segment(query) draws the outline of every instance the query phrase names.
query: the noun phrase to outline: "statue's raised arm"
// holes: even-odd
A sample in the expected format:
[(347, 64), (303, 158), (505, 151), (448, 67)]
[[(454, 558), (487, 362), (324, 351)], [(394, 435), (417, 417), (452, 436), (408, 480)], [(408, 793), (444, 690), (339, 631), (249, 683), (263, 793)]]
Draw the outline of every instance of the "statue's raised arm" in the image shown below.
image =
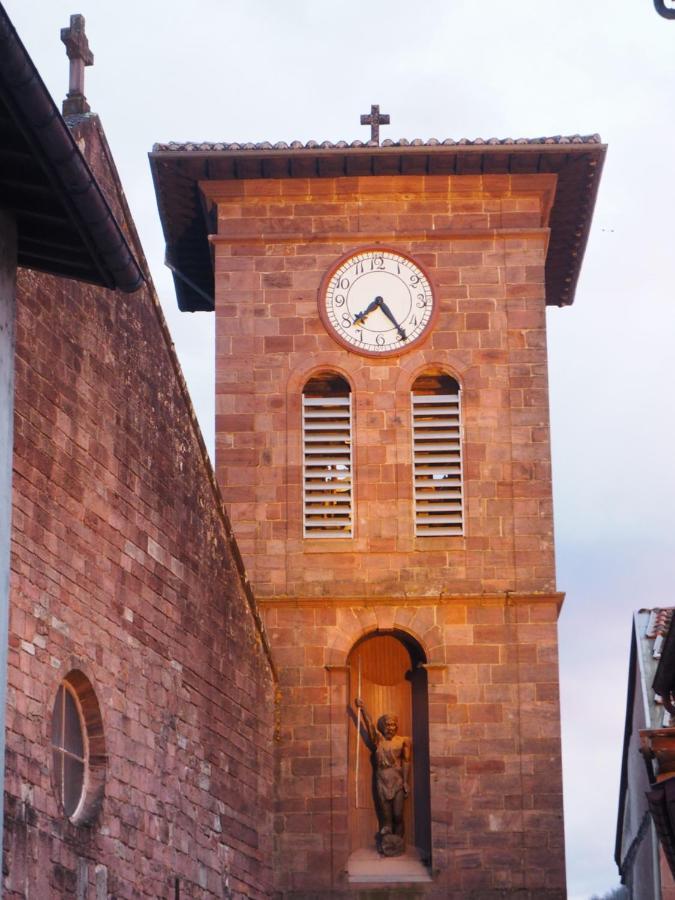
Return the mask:
[(377, 746), (379, 734), (366, 708), (363, 700), (358, 696), (355, 700), (356, 709), (360, 709), (369, 737), (372, 743)]

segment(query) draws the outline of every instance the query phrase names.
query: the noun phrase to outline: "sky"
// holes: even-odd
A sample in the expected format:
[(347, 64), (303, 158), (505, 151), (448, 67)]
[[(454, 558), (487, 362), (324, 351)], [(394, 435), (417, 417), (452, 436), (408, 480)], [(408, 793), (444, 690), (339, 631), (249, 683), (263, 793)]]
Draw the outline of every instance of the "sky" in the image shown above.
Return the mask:
[(147, 159), (152, 144), (165, 141), (364, 140), (369, 136), (358, 120), (376, 102), (392, 119), (380, 138), (487, 138), (599, 133), (609, 149), (574, 306), (548, 311), (552, 435), (558, 587), (567, 594), (560, 620), (560, 642), (567, 861), (569, 900), (585, 900), (618, 884), (613, 856), (631, 619), (634, 608), (675, 605), (675, 419), (672, 400), (675, 260), (671, 211), (675, 209), (673, 87), (675, 83), (675, 22), (657, 16), (651, 0), (569, 0), (563, 3), (522, 0), (491, 4), (467, 0), (338, 0), (191, 0), (115, 0), (3, 0), (6, 8), (57, 103), (67, 91), (68, 63), (58, 34), (75, 11), (84, 14), (96, 65), (87, 70), (86, 95), (104, 124), (208, 446), (213, 448), (214, 316), (178, 313), (171, 277), (163, 265), (164, 246)]

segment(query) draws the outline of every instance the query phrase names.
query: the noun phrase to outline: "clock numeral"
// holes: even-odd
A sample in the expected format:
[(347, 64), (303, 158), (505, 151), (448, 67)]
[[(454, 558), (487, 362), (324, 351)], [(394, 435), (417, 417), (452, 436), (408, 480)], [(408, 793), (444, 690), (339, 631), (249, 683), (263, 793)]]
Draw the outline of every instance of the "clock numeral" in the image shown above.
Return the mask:
[(343, 313), (341, 319), (343, 327), (347, 328), (351, 327), (352, 323), (351, 319), (347, 313)]
[(417, 308), (421, 309), (426, 307), (428, 302), (424, 294), (418, 294), (417, 297), (417, 305), (416, 303)]
[(412, 273), (410, 277), (410, 283), (415, 286), (416, 285), (420, 282), (420, 277), (416, 274)]
[(342, 307), (345, 303), (345, 299), (344, 295), (339, 294), (334, 296), (334, 305), (337, 307)]
[(341, 278), (338, 285), (342, 290), (346, 290), (348, 289), (350, 285), (350, 281), (346, 278)]
[(364, 268), (363, 261), (357, 261), (354, 267), (354, 271), (355, 275), (359, 275), (363, 274), (364, 270)]
[(385, 342), (385, 339), (383, 334), (379, 333), (376, 337), (376, 345), (379, 346), (384, 346)]
[(400, 274), (401, 268), (400, 270), (400, 265), (397, 260), (396, 264), (397, 268), (397, 274)]
[(409, 323), (411, 327), (415, 328), (418, 324), (417, 317), (415, 316), (413, 316)]
[(371, 270), (376, 269), (384, 269), (384, 258), (381, 256), (371, 258)]
[(360, 342), (363, 342), (363, 331), (360, 329), (355, 329), (355, 334)]

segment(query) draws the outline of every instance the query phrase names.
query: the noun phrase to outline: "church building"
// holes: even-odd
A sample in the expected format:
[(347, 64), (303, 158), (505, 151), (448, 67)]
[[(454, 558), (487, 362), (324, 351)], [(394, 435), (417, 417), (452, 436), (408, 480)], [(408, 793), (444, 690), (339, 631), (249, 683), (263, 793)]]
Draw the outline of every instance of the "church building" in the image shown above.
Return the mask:
[(5, 898), (315, 900), (333, 897), (564, 900), (565, 890), (557, 631), (563, 596), (555, 582), (546, 348), (546, 307), (572, 304), (606, 151), (598, 136), (492, 140), (380, 139), (389, 117), (375, 106), (361, 116), (365, 139), (334, 142), (156, 144), (149, 159), (179, 307), (214, 312), (216, 331), (216, 461), (212, 469), (102, 125), (84, 97), (84, 69), (94, 62), (80, 15), (62, 33), (71, 66), (70, 90), (60, 113), (0, 4), (0, 613), (9, 606), (2, 892)]
[(99, 117), (90, 110), (83, 92), (84, 67), (93, 61), (80, 15), (61, 34), (71, 59), (71, 89), (60, 114), (7, 15), (0, 4), (0, 600), (9, 581), (9, 639), (4, 635), (7, 657), (2, 893), (4, 900), (185, 900), (189, 898), (266, 898), (272, 895), (275, 673), (268, 647)]
[[(372, 129), (368, 140), (330, 142), (157, 144), (149, 156), (179, 305), (184, 311), (213, 310), (216, 318), (216, 475), (278, 670), (280, 698), (274, 869), (276, 890), (284, 897), (356, 896), (369, 886), (416, 885), (419, 896), (564, 898), (565, 890), (556, 623), (563, 599), (555, 583), (546, 352), (546, 307), (572, 304), (605, 152), (598, 136), (509, 140), (380, 140), (379, 127), (389, 120), (376, 105), (360, 120)], [(385, 783), (392, 765), (383, 750), (392, 744), (374, 721), (385, 714), (396, 717), (404, 761), (398, 815)]]

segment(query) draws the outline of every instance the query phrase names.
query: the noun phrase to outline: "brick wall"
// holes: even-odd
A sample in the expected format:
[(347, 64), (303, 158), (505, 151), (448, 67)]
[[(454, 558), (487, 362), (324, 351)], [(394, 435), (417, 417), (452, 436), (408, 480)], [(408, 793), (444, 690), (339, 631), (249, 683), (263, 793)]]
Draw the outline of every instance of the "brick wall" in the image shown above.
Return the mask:
[[(217, 472), (247, 568), (258, 596), (374, 596), (495, 591), (550, 591), (554, 585), (544, 293), (544, 263), (548, 237), (547, 220), (555, 176), (505, 176), (370, 177), (213, 182), (203, 187), (218, 206), (218, 236), (214, 238), (217, 300), (216, 450)], [(344, 252), (380, 241), (412, 256), (425, 266), (436, 288), (441, 311), (431, 338), (419, 348), (396, 358), (366, 359), (336, 345), (317, 316), (317, 293), (323, 275)], [(332, 368), (348, 377), (353, 391), (357, 522), (353, 540), (302, 540), (300, 397), (306, 379), (320, 368)], [(466, 536), (445, 540), (413, 537), (410, 389), (415, 376), (432, 365), (444, 366), (463, 387)]]
[[(271, 669), (237, 563), (237, 557), (161, 315), (150, 289), (128, 296), (24, 271), (19, 273), (16, 378), (16, 405), (6, 792), (5, 897), (263, 897), (269, 895), (273, 774), (274, 685)], [(51, 711), (59, 682), (73, 668), (90, 678), (101, 708), (107, 758), (104, 803), (91, 825), (73, 825), (61, 814), (55, 797), (51, 758)], [(94, 127), (88, 133), (88, 153), (104, 167), (107, 161)], [(114, 173), (102, 173), (109, 192), (117, 185)]]

